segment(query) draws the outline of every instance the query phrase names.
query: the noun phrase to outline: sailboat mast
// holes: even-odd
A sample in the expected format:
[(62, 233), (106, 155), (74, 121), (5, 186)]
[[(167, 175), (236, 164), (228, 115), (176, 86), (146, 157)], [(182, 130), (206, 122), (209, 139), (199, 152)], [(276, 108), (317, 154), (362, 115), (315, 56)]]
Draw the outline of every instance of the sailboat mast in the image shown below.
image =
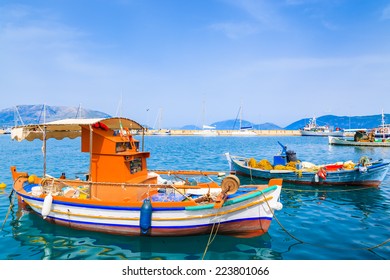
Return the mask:
[(242, 128), (242, 106), (240, 106), (240, 131)]
[(81, 103), (80, 103), (76, 113), (76, 120), (77, 118), (81, 119), (82, 117), (82, 110)]
[(160, 108), (159, 118), (158, 129), (160, 130), (161, 129), (162, 121), (162, 110), (164, 109)]
[(23, 127), (25, 125), (18, 109), (16, 105), (14, 108), (14, 125), (17, 126), (18, 124), (18, 119)]
[(202, 128), (204, 128), (205, 122), (205, 102), (203, 99), (202, 106)]

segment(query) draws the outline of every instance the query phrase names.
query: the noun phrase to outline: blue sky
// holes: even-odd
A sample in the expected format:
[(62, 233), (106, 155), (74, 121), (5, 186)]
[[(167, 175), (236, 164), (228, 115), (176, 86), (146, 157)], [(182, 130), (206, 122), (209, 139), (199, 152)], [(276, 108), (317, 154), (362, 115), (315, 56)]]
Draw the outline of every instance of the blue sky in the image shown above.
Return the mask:
[(193, 0), (93, 0), (75, 1), (71, 0), (35, 1), (0, 0), (0, 109), (26, 104), (39, 104), (77, 106), (99, 110), (114, 115), (119, 114), (150, 125), (154, 124), (160, 108), (163, 112), (162, 121), (164, 127), (178, 127), (188, 124), (200, 125), (235, 118), (241, 105), (243, 119), (256, 123), (272, 122), (284, 127), (298, 119), (329, 114), (347, 116), (380, 114), (382, 110), (389, 114), (390, 74), (390, 0)]

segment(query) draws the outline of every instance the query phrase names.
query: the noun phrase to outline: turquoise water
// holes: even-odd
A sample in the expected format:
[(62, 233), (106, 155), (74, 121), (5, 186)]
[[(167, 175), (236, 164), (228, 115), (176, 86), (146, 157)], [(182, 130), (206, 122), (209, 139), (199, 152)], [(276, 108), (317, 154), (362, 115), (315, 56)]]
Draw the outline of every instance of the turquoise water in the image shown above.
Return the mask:
[[(268, 233), (260, 237), (245, 239), (223, 236), (217, 236), (206, 252), (205, 259), (220, 260), (242, 260), (265, 259), (288, 260), (374, 260), (390, 259), (390, 243), (385, 243), (390, 237), (390, 175), (388, 174), (380, 188), (336, 187), (317, 188), (309, 186), (301, 186), (283, 185), (281, 200), (284, 206), (282, 210), (277, 212)], [(75, 230), (47, 223), (34, 214), (20, 210), (16, 207), (12, 208), (0, 234), (0, 260), (81, 259), (99, 260), (122, 259), (143, 260), (151, 259), (198, 260), (202, 258), (209, 236), (159, 238), (122, 236), (116, 236)], [(390, 158), (390, 148), (360, 148), (327, 146), (327, 138), (305, 137), (210, 137), (150, 136), (145, 138), (145, 149), (151, 152), (149, 163), (149, 169), (193, 169), (227, 171), (228, 167), (224, 152), (240, 155), (254, 157), (258, 160), (265, 158), (271, 160), (281, 149), (276, 141), (280, 141), (296, 152), (299, 159), (319, 163), (353, 160), (357, 161), (363, 154), (374, 159), (383, 158)], [(0, 135), (0, 182), (7, 183), (7, 188), (0, 191), (0, 221), (2, 225), (11, 204), (8, 197), (12, 187), (10, 165), (16, 165), (18, 170), (41, 175), (43, 168), (41, 147), (43, 142), (11, 142), (9, 135)], [(62, 141), (48, 140), (48, 173), (58, 177), (63, 171), (71, 178), (88, 170), (89, 155), (80, 153), (80, 140), (66, 139)], [(241, 179), (241, 183), (250, 183), (250, 178)], [(371, 247), (384, 243), (375, 249)]]

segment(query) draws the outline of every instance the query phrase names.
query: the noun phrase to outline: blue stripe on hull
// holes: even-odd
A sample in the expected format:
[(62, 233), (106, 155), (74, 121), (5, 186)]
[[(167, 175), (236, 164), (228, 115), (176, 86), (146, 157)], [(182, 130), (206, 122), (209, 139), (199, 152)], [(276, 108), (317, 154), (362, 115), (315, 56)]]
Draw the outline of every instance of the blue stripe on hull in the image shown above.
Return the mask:
[[(60, 221), (69, 224), (79, 224), (92, 225), (108, 227), (113, 227), (134, 228), (140, 228), (139, 226), (129, 225), (118, 224), (100, 223), (91, 222), (79, 221), (64, 219), (60, 218), (56, 218), (52, 216), (48, 216), (47, 219), (51, 222), (56, 223), (56, 221)], [(211, 226), (215, 223), (209, 223), (211, 224), (200, 224), (189, 226), (151, 226), (151, 228), (166, 229), (190, 229), (192, 228), (203, 227)], [(220, 222), (221, 225), (226, 224), (245, 221), (258, 220), (268, 220), (272, 221), (272, 217), (261, 217), (257, 218), (251, 218), (232, 220), (230, 221)], [(35, 213), (39, 215), (38, 213), (34, 212)]]

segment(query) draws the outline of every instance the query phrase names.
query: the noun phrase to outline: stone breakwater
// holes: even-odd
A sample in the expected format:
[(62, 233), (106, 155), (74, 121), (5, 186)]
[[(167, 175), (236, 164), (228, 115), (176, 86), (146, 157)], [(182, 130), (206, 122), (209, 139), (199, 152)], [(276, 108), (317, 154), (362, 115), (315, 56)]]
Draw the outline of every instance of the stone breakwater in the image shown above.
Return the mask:
[[(298, 130), (250, 130), (252, 131), (258, 136), (301, 136), (301, 132)], [(170, 130), (171, 134), (171, 135), (182, 136), (201, 136), (195, 134), (200, 132), (200, 130)], [(220, 136), (238, 136), (231, 133), (235, 132), (238, 132), (238, 130), (216, 130), (217, 134)], [(156, 130), (148, 130), (145, 135), (152, 135), (157, 132), (159, 131)], [(160, 132), (164, 133), (168, 131), (169, 130), (160, 130)]]

